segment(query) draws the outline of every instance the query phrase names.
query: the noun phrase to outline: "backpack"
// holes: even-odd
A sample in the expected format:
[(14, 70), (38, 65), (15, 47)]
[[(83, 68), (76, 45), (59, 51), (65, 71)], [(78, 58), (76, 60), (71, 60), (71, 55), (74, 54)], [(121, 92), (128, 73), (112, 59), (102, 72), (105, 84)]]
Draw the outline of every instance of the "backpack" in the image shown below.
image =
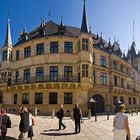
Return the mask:
[(8, 116), (7, 127), (7, 128), (11, 128), (11, 121), (9, 117)]
[(59, 110), (56, 114), (56, 117), (59, 118), (60, 114)]

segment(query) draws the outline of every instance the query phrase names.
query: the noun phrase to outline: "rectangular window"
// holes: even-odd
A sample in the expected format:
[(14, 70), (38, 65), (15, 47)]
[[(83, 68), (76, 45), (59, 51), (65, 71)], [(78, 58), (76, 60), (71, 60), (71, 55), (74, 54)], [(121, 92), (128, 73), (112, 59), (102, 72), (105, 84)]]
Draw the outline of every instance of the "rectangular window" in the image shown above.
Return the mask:
[(36, 70), (36, 81), (38, 82), (42, 82), (43, 81), (44, 73), (44, 68), (42, 67), (37, 67)]
[(130, 106), (132, 104), (131, 99), (131, 97), (128, 97), (128, 102)]
[(72, 66), (64, 66), (64, 80), (67, 81), (73, 80), (72, 79)]
[(102, 71), (101, 76), (101, 84), (103, 85), (107, 85), (106, 73), (103, 73)]
[(27, 92), (26, 94), (22, 94), (22, 104), (29, 104), (29, 94)]
[(115, 105), (116, 104), (118, 99), (117, 100), (117, 96), (113, 96), (113, 105)]
[(58, 53), (58, 42), (50, 42), (50, 53)]
[(70, 92), (65, 92), (64, 95), (64, 104), (72, 104), (73, 95), (72, 97), (73, 94)]
[(94, 69), (93, 72), (93, 82), (95, 85), (96, 79), (96, 77), (94, 76), (96, 76), (95, 71)]
[(136, 102), (136, 98), (133, 98), (133, 103), (135, 106)]
[(121, 78), (121, 88), (124, 88), (124, 80), (125, 79)]
[(113, 69), (117, 70), (117, 63), (114, 59), (113, 62)]
[(51, 66), (50, 69), (50, 81), (54, 82), (57, 81), (58, 81), (58, 66)]
[(14, 94), (14, 104), (17, 104), (17, 94)]
[(25, 83), (29, 83), (30, 81), (30, 69), (25, 69), (24, 71), (24, 75), (23, 78), (24, 76), (24, 81)]
[(16, 53), (16, 60), (19, 60), (19, 50), (17, 50)]
[(43, 93), (35, 93), (35, 104), (42, 104), (43, 102)]
[(106, 57), (102, 56), (100, 56), (100, 64), (102, 67), (106, 67)]
[(16, 71), (15, 74), (15, 83), (17, 83), (19, 79), (19, 71)]
[(6, 50), (4, 51), (3, 52), (3, 56), (2, 60), (4, 61), (7, 60), (7, 50)]
[(82, 64), (82, 77), (88, 77), (88, 64)]
[(72, 54), (73, 52), (73, 42), (65, 42), (64, 45), (64, 52), (67, 53)]
[(31, 46), (27, 46), (29, 47), (24, 48), (24, 58), (26, 58), (31, 56)]
[(4, 93), (0, 92), (0, 104), (4, 103), (3, 102), (3, 94)]
[(36, 45), (36, 55), (39, 55), (44, 54), (44, 43), (40, 43)]
[(124, 102), (124, 97), (120, 96), (120, 100), (123, 104)]
[(120, 65), (120, 69), (122, 73), (123, 71), (123, 65)]
[(84, 51), (88, 51), (88, 39), (83, 38), (82, 41), (82, 50)]
[(50, 92), (49, 95), (49, 104), (57, 104), (57, 95), (58, 97), (57, 92)]
[(117, 83), (117, 76), (114, 76), (114, 86), (115, 86), (119, 85)]
[(93, 64), (95, 64), (95, 53), (93, 53)]

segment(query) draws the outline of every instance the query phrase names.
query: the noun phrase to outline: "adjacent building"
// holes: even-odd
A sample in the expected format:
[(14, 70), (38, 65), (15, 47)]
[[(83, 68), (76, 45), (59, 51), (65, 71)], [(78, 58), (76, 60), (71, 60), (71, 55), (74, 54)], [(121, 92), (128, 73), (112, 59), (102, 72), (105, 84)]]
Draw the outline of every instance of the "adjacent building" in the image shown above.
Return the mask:
[(95, 105), (89, 101), (92, 97), (96, 102), (96, 109), (98, 113), (110, 112), (114, 111), (115, 104), (119, 100), (126, 104), (127, 108), (131, 107), (138, 108), (140, 104), (139, 92), (140, 92), (139, 82), (140, 76), (140, 54), (137, 54), (135, 50), (135, 42), (133, 41), (131, 47), (126, 56), (121, 50), (119, 43), (116, 41), (112, 44), (106, 41), (101, 36), (92, 33), (88, 28), (86, 13), (86, 6), (84, 1), (83, 15), (82, 20), (81, 28), (78, 28), (64, 25), (62, 19), (60, 25), (50, 20), (46, 22), (42, 21), (38, 27), (29, 33), (27, 33), (25, 28), (20, 34), (18, 41), (14, 46), (12, 42), (10, 30), (10, 18), (8, 18), (7, 31), (5, 42), (2, 48), (2, 61), (0, 67), (0, 104), (7, 107), (8, 111), (18, 111), (21, 106), (27, 106), (33, 110), (37, 108), (39, 113), (44, 114), (51, 114), (53, 109), (58, 110), (60, 104), (64, 104), (65, 110), (68, 115), (76, 103), (78, 103), (84, 115), (87, 115), (89, 108), (94, 113)]

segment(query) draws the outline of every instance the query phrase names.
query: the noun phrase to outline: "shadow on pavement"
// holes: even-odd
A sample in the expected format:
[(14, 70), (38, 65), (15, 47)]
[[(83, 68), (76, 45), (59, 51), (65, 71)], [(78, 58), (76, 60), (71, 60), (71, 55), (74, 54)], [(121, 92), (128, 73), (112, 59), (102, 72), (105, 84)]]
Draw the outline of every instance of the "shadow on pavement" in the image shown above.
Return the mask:
[(43, 135), (56, 136), (71, 135), (74, 135), (76, 133), (74, 132), (72, 133), (41, 133), (39, 134)]
[(59, 129), (51, 129), (47, 130), (44, 130), (44, 132), (55, 131), (59, 131)]
[(6, 136), (5, 140), (19, 140), (13, 137), (7, 136)]

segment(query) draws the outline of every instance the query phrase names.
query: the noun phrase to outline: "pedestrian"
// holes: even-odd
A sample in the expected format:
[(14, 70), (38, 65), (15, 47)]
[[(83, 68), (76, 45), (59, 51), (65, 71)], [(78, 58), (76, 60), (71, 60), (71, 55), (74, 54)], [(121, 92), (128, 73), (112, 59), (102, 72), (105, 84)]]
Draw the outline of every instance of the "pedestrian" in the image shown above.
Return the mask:
[(75, 107), (73, 109), (73, 118), (75, 122), (75, 133), (80, 133), (81, 129), (81, 112), (79, 108), (78, 109), (78, 104), (75, 104)]
[(30, 140), (32, 140), (33, 135), (34, 137), (33, 131), (34, 119), (31, 113), (31, 110), (28, 109), (29, 113), (29, 125), (28, 138), (30, 138)]
[(113, 125), (113, 140), (124, 140), (128, 139), (126, 140), (131, 140), (130, 131), (129, 127), (128, 116), (124, 113), (125, 111), (125, 105), (123, 104), (119, 106), (119, 112), (117, 113), (116, 114), (114, 118)]
[(57, 118), (59, 119), (59, 130), (61, 130), (61, 127), (62, 125), (64, 130), (66, 127), (62, 121), (63, 121), (64, 113), (63, 104), (62, 106), (61, 104), (60, 109), (56, 114), (57, 114)]
[(20, 118), (21, 118), (19, 126), (20, 135), (19, 136), (19, 140), (23, 140), (25, 136), (25, 135), (29, 130), (29, 112), (27, 108), (26, 107), (22, 107), (21, 111), (20, 112)]
[(6, 114), (6, 110), (3, 108), (1, 108), (0, 111), (0, 129), (1, 131), (0, 140), (5, 140), (5, 139), (7, 132), (7, 128), (10, 128), (11, 126), (11, 122), (10, 117)]

